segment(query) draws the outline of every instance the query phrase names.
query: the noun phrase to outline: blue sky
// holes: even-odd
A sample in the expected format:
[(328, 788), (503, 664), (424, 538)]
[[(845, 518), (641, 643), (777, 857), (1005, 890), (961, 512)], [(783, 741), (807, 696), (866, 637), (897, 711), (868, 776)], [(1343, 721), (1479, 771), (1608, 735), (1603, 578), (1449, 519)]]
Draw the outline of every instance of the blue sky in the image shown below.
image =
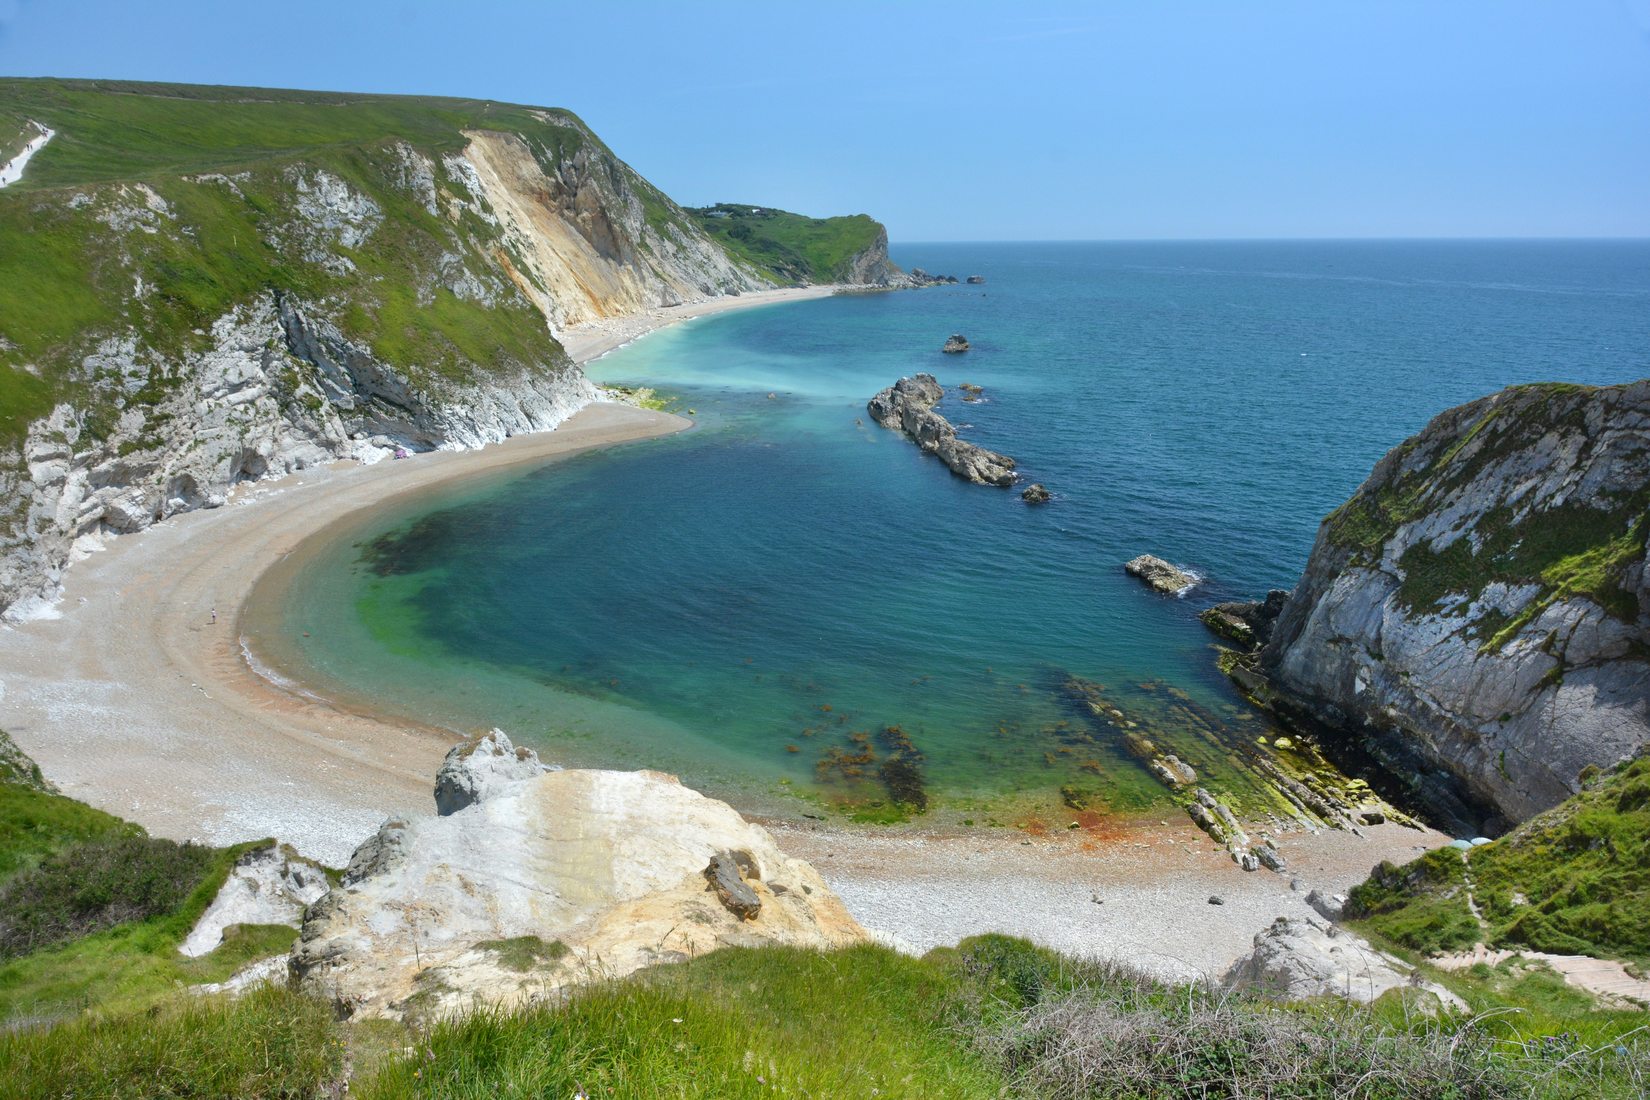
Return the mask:
[(1429, 236), (1650, 236), (1650, 0), (1347, 0), (992, 4), (961, 0), (866, 3), (435, 2), (431, 0), (0, 0), (0, 74), (102, 77), (471, 96), (570, 107), (631, 164), (684, 204), (747, 200), (815, 214), (870, 212), (899, 240)]

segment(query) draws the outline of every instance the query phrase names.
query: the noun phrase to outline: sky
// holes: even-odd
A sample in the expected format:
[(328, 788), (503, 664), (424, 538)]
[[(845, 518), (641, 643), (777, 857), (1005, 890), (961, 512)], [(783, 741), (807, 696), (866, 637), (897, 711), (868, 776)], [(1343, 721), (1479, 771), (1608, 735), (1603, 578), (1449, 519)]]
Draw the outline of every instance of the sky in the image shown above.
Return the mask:
[(1188, 0), (988, 3), (965, 0), (814, 3), (452, 0), (0, 0), (0, 75), (90, 77), (462, 96), (566, 107), (581, 115), (619, 155), (683, 205), (746, 201), (817, 215), (870, 212), (900, 241), (1176, 238), (1650, 236), (1650, 0)]

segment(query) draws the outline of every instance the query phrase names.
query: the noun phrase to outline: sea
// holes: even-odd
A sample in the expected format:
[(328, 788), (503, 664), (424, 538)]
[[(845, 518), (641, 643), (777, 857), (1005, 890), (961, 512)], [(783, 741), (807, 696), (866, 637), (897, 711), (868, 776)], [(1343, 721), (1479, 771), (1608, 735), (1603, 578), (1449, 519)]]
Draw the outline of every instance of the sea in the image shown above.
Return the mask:
[[(1197, 766), (1209, 783), (1242, 789), (1242, 748), (1274, 734), (1221, 676), (1199, 609), (1294, 584), (1323, 517), (1348, 498), (1380, 457), (1442, 410), (1516, 383), (1553, 380), (1606, 385), (1650, 376), (1650, 241), (1348, 241), (909, 244), (894, 249), (896, 263), (984, 282), (796, 302), (696, 319), (653, 333), (588, 366), (597, 382), (651, 387), (696, 424), (686, 433), (507, 472), (377, 512), (305, 551), (303, 570), (254, 601), (242, 625), (258, 658), (322, 696), (462, 733), (498, 727), (555, 763), (664, 770), (755, 813), (890, 820), (924, 807), (934, 820), (997, 821), (1034, 805), (1079, 804), (1122, 816), (1160, 810), (1167, 793), (1118, 739), (1132, 729)], [(969, 484), (866, 415), (866, 399), (902, 376), (926, 371), (947, 387), (940, 409), (967, 439), (1014, 457), (1025, 481), (1045, 484), (1053, 501), (1028, 506), (1015, 491)], [(1160, 555), (1201, 579), (1179, 599), (1150, 592), (1121, 568), (1140, 553)], [(1073, 694), (1073, 682), (1098, 690), (1126, 721), (1099, 725)], [(899, 757), (922, 789), (894, 791), (885, 764)], [(964, 355), (940, 353), (953, 332), (971, 342)]]

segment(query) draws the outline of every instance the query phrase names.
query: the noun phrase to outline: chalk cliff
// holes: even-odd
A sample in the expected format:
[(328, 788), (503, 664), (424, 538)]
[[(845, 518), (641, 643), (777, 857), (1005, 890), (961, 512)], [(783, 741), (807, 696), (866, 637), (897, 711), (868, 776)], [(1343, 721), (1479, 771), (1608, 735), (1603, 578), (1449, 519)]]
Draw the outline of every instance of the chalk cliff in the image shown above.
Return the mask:
[(1441, 769), (1467, 797), (1510, 823), (1523, 820), (1578, 791), (1583, 768), (1613, 766), (1650, 740), (1650, 588), (1645, 563), (1650, 514), (1650, 381), (1600, 388), (1558, 384), (1515, 387), (1445, 412), (1383, 458), (1354, 496), (1323, 522), (1302, 579), (1285, 603), (1273, 599), (1254, 625), (1270, 637), (1257, 656), (1232, 669), (1239, 683), (1286, 711), (1304, 715), (1363, 745), (1397, 769)]

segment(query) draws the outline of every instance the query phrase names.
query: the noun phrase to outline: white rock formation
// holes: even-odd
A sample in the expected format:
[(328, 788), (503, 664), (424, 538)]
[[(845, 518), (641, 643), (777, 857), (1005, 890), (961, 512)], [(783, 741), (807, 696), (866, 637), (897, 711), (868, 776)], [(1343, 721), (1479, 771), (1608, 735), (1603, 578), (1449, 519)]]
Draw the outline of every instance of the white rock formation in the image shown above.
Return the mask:
[(325, 894), (330, 884), (322, 868), (282, 845), (270, 844), (245, 853), (236, 864), (222, 888), (179, 948), (181, 954), (194, 958), (209, 953), (222, 943), (224, 930), (232, 925), (285, 924), (297, 929), (306, 908)]
[(480, 796), (445, 816), (414, 822), (390, 821), (358, 849), (342, 882), (307, 912), (291, 970), (304, 987), (323, 993), (357, 1016), (437, 1016), (482, 1003), (518, 1003), (589, 979), (621, 976), (653, 963), (684, 959), (726, 945), (790, 944), (824, 948), (860, 942), (867, 936), (812, 867), (783, 853), (764, 829), (745, 822), (731, 807), (700, 795), (660, 772), (540, 771), (537, 758), (491, 736), (455, 749), (442, 769), (445, 789)]
[(1317, 918), (1280, 917), (1265, 931), (1255, 935), (1253, 952), (1237, 961), (1222, 979), (1224, 987), (1235, 990), (1252, 990), (1280, 1000), (1303, 1000), (1335, 996), (1366, 1004), (1392, 989), (1412, 989), (1435, 997), (1442, 1005), (1465, 1011), (1467, 1006), (1444, 987), (1422, 980), (1410, 965), (1375, 949), (1367, 941), (1344, 929)]

